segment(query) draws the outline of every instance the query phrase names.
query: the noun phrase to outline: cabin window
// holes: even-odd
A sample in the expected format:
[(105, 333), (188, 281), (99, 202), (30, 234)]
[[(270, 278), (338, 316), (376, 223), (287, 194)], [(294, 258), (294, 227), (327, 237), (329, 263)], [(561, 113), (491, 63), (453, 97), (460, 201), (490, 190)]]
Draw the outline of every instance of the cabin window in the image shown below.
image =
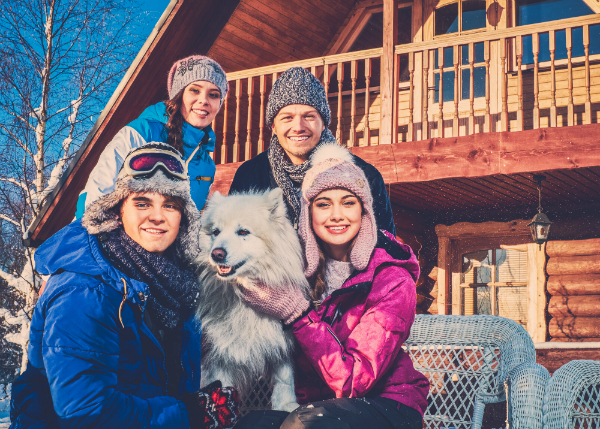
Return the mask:
[(516, 22), (518, 26), (545, 22), (587, 15), (594, 14), (593, 10), (582, 0), (515, 0), (515, 6)]
[[(474, 43), (473, 58), (474, 65), (473, 76), (471, 74), (469, 59), (469, 46), (465, 45), (459, 46), (459, 98), (465, 100), (470, 100), (470, 83), (473, 78), (474, 98), (485, 97), (485, 70), (484, 47), (484, 43)], [(444, 48), (443, 97), (443, 102), (454, 101), (454, 82), (455, 78), (454, 65), (454, 53), (452, 47)], [(434, 102), (439, 103), (440, 75), (439, 70), (440, 66), (439, 55), (439, 50), (435, 50), (435, 89)]]
[(527, 288), (528, 272), (527, 249), (518, 249), (518, 246), (507, 246), (507, 248), (498, 248), (488, 249), (462, 254), (462, 270), (460, 278), (461, 298), (461, 314), (466, 315), (482, 314), (499, 316), (511, 319), (527, 328), (528, 302), (528, 292)]
[(435, 11), (434, 20), (435, 36), (439, 36), (449, 34), (466, 32), (481, 29), (486, 27), (486, 0), (458, 0), (458, 1), (438, 7)]

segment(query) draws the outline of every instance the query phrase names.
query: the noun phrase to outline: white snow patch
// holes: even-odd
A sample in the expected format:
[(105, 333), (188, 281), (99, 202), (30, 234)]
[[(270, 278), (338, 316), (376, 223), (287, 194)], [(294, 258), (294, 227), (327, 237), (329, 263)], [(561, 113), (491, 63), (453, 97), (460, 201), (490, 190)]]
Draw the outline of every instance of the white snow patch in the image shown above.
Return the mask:
[(306, 408), (314, 408), (314, 405), (313, 404), (309, 404)]
[(323, 414), (321, 413), (320, 413), (316, 416), (321, 416), (322, 418)]

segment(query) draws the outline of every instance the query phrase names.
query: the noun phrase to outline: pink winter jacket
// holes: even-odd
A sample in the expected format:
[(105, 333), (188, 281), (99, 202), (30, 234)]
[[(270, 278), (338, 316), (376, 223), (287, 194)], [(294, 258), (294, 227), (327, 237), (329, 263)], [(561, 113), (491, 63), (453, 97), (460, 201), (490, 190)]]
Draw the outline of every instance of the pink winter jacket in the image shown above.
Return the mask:
[(410, 247), (399, 242), (389, 234), (379, 232), (378, 241), (366, 270), (354, 273), (343, 285), (322, 303), (318, 310), (313, 310), (295, 323), (292, 328), (300, 346), (296, 353), (296, 365), (295, 382), (297, 399), (300, 404), (341, 397), (383, 396), (418, 410), (422, 415), (426, 408), (429, 383), (426, 377), (414, 369), (412, 362), (401, 346), (408, 337), (415, 317), (416, 297), (415, 281), (419, 274), (418, 262)]

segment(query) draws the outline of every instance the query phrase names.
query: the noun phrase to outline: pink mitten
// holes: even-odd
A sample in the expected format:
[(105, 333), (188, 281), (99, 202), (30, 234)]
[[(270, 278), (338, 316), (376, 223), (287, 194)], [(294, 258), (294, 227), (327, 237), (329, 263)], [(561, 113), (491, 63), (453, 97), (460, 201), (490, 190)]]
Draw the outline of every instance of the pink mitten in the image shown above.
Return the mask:
[(293, 322), (297, 319), (308, 309), (310, 304), (302, 292), (296, 288), (270, 288), (262, 284), (258, 283), (240, 288), (243, 299), (256, 310), (281, 320), (287, 325)]

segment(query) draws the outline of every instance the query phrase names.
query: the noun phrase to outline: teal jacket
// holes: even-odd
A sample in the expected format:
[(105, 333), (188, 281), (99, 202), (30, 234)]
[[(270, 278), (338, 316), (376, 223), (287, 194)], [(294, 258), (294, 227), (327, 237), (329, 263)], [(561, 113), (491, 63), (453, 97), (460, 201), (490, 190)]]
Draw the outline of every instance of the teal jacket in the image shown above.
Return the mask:
[[(132, 149), (140, 147), (147, 143), (154, 142), (161, 142), (166, 143), (168, 134), (166, 127), (168, 117), (165, 104), (161, 102), (147, 108), (139, 117), (120, 130), (104, 150), (89, 177), (85, 187), (78, 199), (76, 216), (77, 220), (82, 217), (86, 207), (100, 197), (113, 191), (117, 176), (127, 155)], [(216, 168), (210, 154), (215, 148), (215, 135), (210, 125), (202, 130), (194, 127), (184, 121), (183, 128), (183, 158), (186, 162), (196, 148), (201, 145), (188, 166), (188, 170), (191, 186), (191, 196), (199, 211), (204, 207), (215, 173)], [(205, 133), (208, 133), (208, 142), (202, 144)]]

